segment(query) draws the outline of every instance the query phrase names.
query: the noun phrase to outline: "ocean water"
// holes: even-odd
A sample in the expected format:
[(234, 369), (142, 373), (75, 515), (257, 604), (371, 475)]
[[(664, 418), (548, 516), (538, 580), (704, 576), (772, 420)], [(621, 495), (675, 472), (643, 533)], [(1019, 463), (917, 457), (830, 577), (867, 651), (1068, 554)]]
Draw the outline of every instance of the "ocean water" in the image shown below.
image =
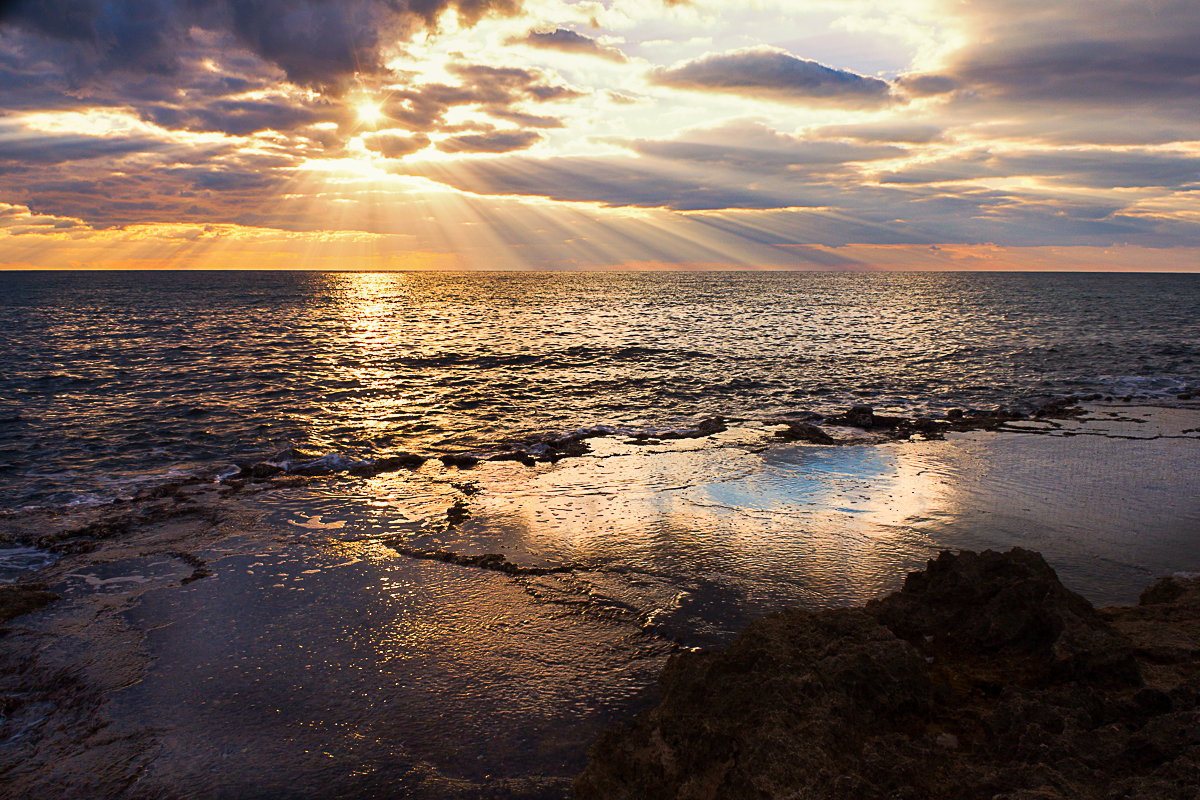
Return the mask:
[[(86, 669), (103, 701), (85, 725), (105, 724), (116, 755), (98, 761), (87, 747), (54, 749), (53, 761), (86, 785), (125, 785), (128, 765), (137, 764), (136, 796), (340, 798), (387, 796), (565, 798), (598, 735), (655, 702), (654, 682), (673, 651), (726, 646), (751, 620), (779, 609), (854, 606), (890, 590), (942, 549), (1038, 549), (1068, 586), (1098, 605), (1132, 602), (1158, 575), (1200, 571), (1200, 409), (1175, 395), (1200, 387), (1200, 278), (1190, 276), (794, 274), (534, 274), (0, 273), (0, 585), (36, 573), (62, 600), (18, 623), (40, 633), (28, 640), (51, 669)], [(488, 461), (464, 471), (434, 460), (418, 469), (283, 483), (266, 491), (223, 492), (194, 485), (200, 503), (179, 516), (52, 553), (22, 544), (48, 530), (127, 511), (127, 504), (63, 514), (56, 504), (98, 505), (174, 475), (224, 475), (232, 462), (260, 458), (289, 447), (348, 458), (502, 450), (598, 425), (617, 434), (590, 438), (591, 453), (552, 464)], [(894, 412), (939, 415), (952, 408), (1030, 407), (1058, 394), (1093, 394), (1154, 400), (1090, 404), (1078, 419), (1022, 421), (1002, 431), (846, 446), (782, 443), (763, 422), (860, 401)], [(633, 439), (620, 433), (686, 428), (719, 413), (730, 427), (707, 437)], [(499, 554), (523, 570), (500, 572), (421, 556)], [(92, 741), (72, 727), (43, 741)]]
[(1167, 398), (1200, 386), (1200, 276), (1063, 274), (630, 273), (570, 274), (12, 272), (0, 274), (0, 506), (101, 502), (172, 474), (217, 473), (233, 459), (256, 458), (290, 446), (363, 459), (396, 452), (483, 452), (593, 426), (632, 431), (682, 427), (712, 415), (767, 421), (807, 410), (832, 410), (854, 401), (905, 413), (940, 413), (954, 407), (1029, 406), (1055, 395), (1074, 393)]

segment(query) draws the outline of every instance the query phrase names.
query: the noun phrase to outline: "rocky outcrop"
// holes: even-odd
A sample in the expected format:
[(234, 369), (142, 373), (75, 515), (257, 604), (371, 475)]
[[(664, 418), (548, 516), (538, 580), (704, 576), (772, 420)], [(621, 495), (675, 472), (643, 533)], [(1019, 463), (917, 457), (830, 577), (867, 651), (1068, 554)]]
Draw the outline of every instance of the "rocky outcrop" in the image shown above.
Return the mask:
[[(837, 438), (822, 429), (821, 425), (856, 429), (870, 433), (874, 440), (900, 440), (914, 438), (939, 439), (949, 432), (963, 432), (979, 430), (997, 430), (1009, 423), (1028, 418), (1024, 413), (1013, 409), (998, 408), (990, 411), (953, 409), (944, 418), (891, 416), (876, 413), (872, 407), (857, 403), (842, 413), (827, 416), (811, 414), (801, 421), (781, 420), (778, 424), (787, 425), (785, 429), (774, 433), (777, 437), (790, 442), (801, 441), (816, 444), (849, 444), (863, 442), (863, 438)], [(1072, 416), (1083, 412), (1073, 405), (1049, 409), (1043, 417)], [(1075, 398), (1067, 398), (1073, 403)]]
[(943, 552), (922, 571), (909, 574), (901, 591), (867, 604), (867, 610), (893, 633), (936, 661), (970, 663), (976, 672), (990, 671), (997, 682), (1035, 684), (1056, 679), (1076, 679), (1134, 686), (1141, 681), (1130, 643), (1113, 629), (1085, 599), (1063, 587), (1053, 569), (1035, 552), (1016, 548), (1006, 553)]
[(0, 585), (0, 624), (7, 622), (15, 618), (39, 609), (58, 599), (58, 595), (49, 591), (46, 585), (35, 583), (25, 583), (12, 585)]
[(633, 798), (812, 798), (979, 798), (1196, 798), (1200, 782), (1200, 581), (1169, 579), (1148, 591), (1137, 608), (1099, 611), (1064, 587), (1039, 554), (1015, 549), (1008, 553), (943, 553), (922, 572), (911, 574), (901, 591), (861, 608), (811, 612), (790, 609), (754, 623), (724, 652), (673, 655), (660, 679), (661, 705), (637, 717), (631, 728), (609, 731), (597, 742), (575, 787), (579, 800)]
[(800, 421), (789, 421), (785, 430), (776, 433), (777, 437), (789, 442), (802, 441), (815, 444), (835, 444), (836, 440), (829, 434), (810, 422)]
[(554, 566), (522, 566), (509, 561), (503, 554), (495, 553), (468, 555), (441, 549), (429, 549), (409, 547), (399, 540), (387, 541), (388, 546), (400, 554), (414, 559), (434, 561), (514, 575), (543, 575), (574, 572), (583, 568), (575, 564)]

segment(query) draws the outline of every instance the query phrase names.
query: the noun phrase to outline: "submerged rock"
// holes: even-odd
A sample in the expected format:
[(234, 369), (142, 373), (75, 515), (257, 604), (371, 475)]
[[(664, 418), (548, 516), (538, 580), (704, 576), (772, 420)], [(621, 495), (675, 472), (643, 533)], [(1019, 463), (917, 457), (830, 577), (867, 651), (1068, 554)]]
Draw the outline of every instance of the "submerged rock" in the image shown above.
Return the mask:
[(1008, 553), (943, 553), (923, 571), (911, 574), (901, 591), (859, 609), (781, 612), (754, 623), (724, 652), (677, 654), (660, 677), (661, 704), (636, 718), (631, 727), (609, 731), (596, 743), (574, 789), (579, 800), (634, 798), (782, 798), (840, 799), (903, 798), (1196, 798), (1200, 783), (1200, 582), (1171, 579), (1147, 592), (1137, 608), (1099, 611), (1064, 587), (1039, 554), (1015, 549)]
[(477, 465), (479, 461), (479, 457), (463, 453), (445, 454), (439, 458), (446, 467), (455, 467), (461, 469), (468, 469)]
[(410, 547), (397, 540), (387, 542), (391, 548), (402, 555), (416, 559), (442, 562), (455, 565), (505, 573), (509, 575), (542, 575), (573, 572), (582, 568), (577, 565), (539, 566), (522, 566), (509, 561), (503, 554), (495, 553), (468, 555), (442, 549), (427, 549)]
[(776, 436), (788, 442), (801, 441), (817, 444), (833, 444), (837, 441), (830, 435), (812, 423), (800, 421), (789, 421), (785, 430), (777, 432)]
[(659, 431), (654, 433), (642, 432), (635, 435), (635, 439), (678, 440), (683, 439), (702, 438), (726, 431), (728, 429), (726, 420), (721, 415), (703, 419), (693, 427), (676, 430)]
[(1084, 397), (1072, 396), (1058, 397), (1043, 404), (1033, 412), (1033, 416), (1038, 419), (1049, 418), (1062, 418), (1082, 415), (1083, 409), (1078, 406), (1078, 402), (1100, 399), (1099, 395)]

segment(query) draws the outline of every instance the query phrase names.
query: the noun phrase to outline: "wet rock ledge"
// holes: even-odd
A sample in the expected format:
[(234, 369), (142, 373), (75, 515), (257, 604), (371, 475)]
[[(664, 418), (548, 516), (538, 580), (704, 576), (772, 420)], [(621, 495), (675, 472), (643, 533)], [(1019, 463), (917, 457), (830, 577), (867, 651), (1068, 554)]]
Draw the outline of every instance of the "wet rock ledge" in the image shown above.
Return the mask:
[(608, 731), (593, 747), (587, 767), (574, 784), (578, 800), (789, 798), (796, 800), (944, 798), (1002, 800), (1200, 798), (1200, 580), (1167, 578), (1143, 592), (1139, 606), (1098, 610), (1065, 587), (1038, 553), (1016, 549), (1006, 553), (943, 552), (921, 572), (910, 573), (901, 591), (858, 608), (813, 612), (786, 610), (751, 624), (725, 652), (677, 654), (668, 662), (660, 679), (661, 705), (637, 717), (631, 727)]

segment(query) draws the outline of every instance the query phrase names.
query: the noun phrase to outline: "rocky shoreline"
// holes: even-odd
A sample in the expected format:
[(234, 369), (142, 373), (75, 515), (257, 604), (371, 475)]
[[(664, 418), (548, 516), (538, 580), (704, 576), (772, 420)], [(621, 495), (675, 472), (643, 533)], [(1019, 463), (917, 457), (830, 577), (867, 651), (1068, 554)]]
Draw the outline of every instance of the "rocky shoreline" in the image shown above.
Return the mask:
[[(650, 687), (673, 651), (728, 645), (749, 620), (792, 602), (812, 607), (860, 603), (897, 586), (904, 572), (942, 548), (1024, 547), (1043, 551), (1070, 584), (1099, 604), (1132, 602), (1147, 576), (1196, 567), (1195, 411), (1061, 404), (1026, 415), (970, 412), (932, 420), (888, 417), (865, 407), (768, 423), (710, 422), (650, 438), (583, 431), (561, 464), (450, 463), (435, 457), (383, 463), (399, 473), (367, 481), (372, 469), (321, 472), (300, 450), (280, 454), (289, 468), (241, 466), (218, 479), (182, 477), (107, 504), (0, 511), (0, 542), (33, 566), (0, 593), (0, 796), (171, 796), (214, 774), (238, 797), (327, 773), (341, 782), (301, 796), (358, 797), (368, 792), (352, 765), (368, 760), (380, 770), (368, 783), (386, 796), (565, 798), (602, 730), (657, 701)], [(1063, 588), (1042, 560), (1037, 564), (959, 566), (864, 609), (779, 615), (749, 627), (731, 667), (717, 654), (682, 653), (666, 671), (657, 738), (645, 738), (645, 714), (630, 733), (604, 735), (579, 783), (580, 797), (1193, 797), (1194, 777), (1200, 587), (1168, 580), (1136, 608), (1095, 610)], [(251, 700), (306, 686), (321, 707), (406, 731), (381, 735), (370, 757), (344, 747), (335, 764), (300, 764), (305, 754), (340, 741), (315, 731), (295, 743), (271, 729), (272, 714), (227, 710), (218, 682), (240, 675), (244, 663), (265, 679), (241, 687)], [(376, 632), (409, 619), (451, 634), (444, 640), (413, 639), (401, 651), (374, 644)], [(461, 673), (469, 695), (438, 693), (436, 716), (423, 710), (424, 687)], [(329, 650), (298, 684), (296, 643)], [(521, 719), (504, 738), (481, 696)], [(193, 674), (209, 682), (183, 700), (164, 690)], [(815, 603), (787, 583), (803, 573), (814, 586)], [(460, 761), (493, 748), (485, 771)], [(521, 705), (540, 690), (550, 699), (536, 709)], [(363, 654), (338, 649), (346, 641), (370, 643)], [(1120, 464), (1095, 474), (1070, 465)], [(679, 508), (689, 513), (686, 530), (672, 526)], [(1088, 532), (1087, 548), (1071, 542), (1075, 530)], [(491, 660), (457, 655), (481, 647)], [(1158, 474), (1176, 476), (1161, 495)]]
[(859, 608), (818, 611), (786, 610), (752, 623), (726, 651), (672, 655), (660, 678), (661, 705), (638, 716), (629, 728), (610, 729), (591, 750), (588, 765), (574, 785), (578, 800), (745, 798), (949, 798), (980, 799), (1195, 798), (1200, 790), (1200, 579), (1166, 578), (1143, 592), (1138, 606), (1100, 609), (1066, 588), (1038, 553), (1017, 548), (1007, 553), (944, 552), (923, 571), (909, 574), (902, 590)]

